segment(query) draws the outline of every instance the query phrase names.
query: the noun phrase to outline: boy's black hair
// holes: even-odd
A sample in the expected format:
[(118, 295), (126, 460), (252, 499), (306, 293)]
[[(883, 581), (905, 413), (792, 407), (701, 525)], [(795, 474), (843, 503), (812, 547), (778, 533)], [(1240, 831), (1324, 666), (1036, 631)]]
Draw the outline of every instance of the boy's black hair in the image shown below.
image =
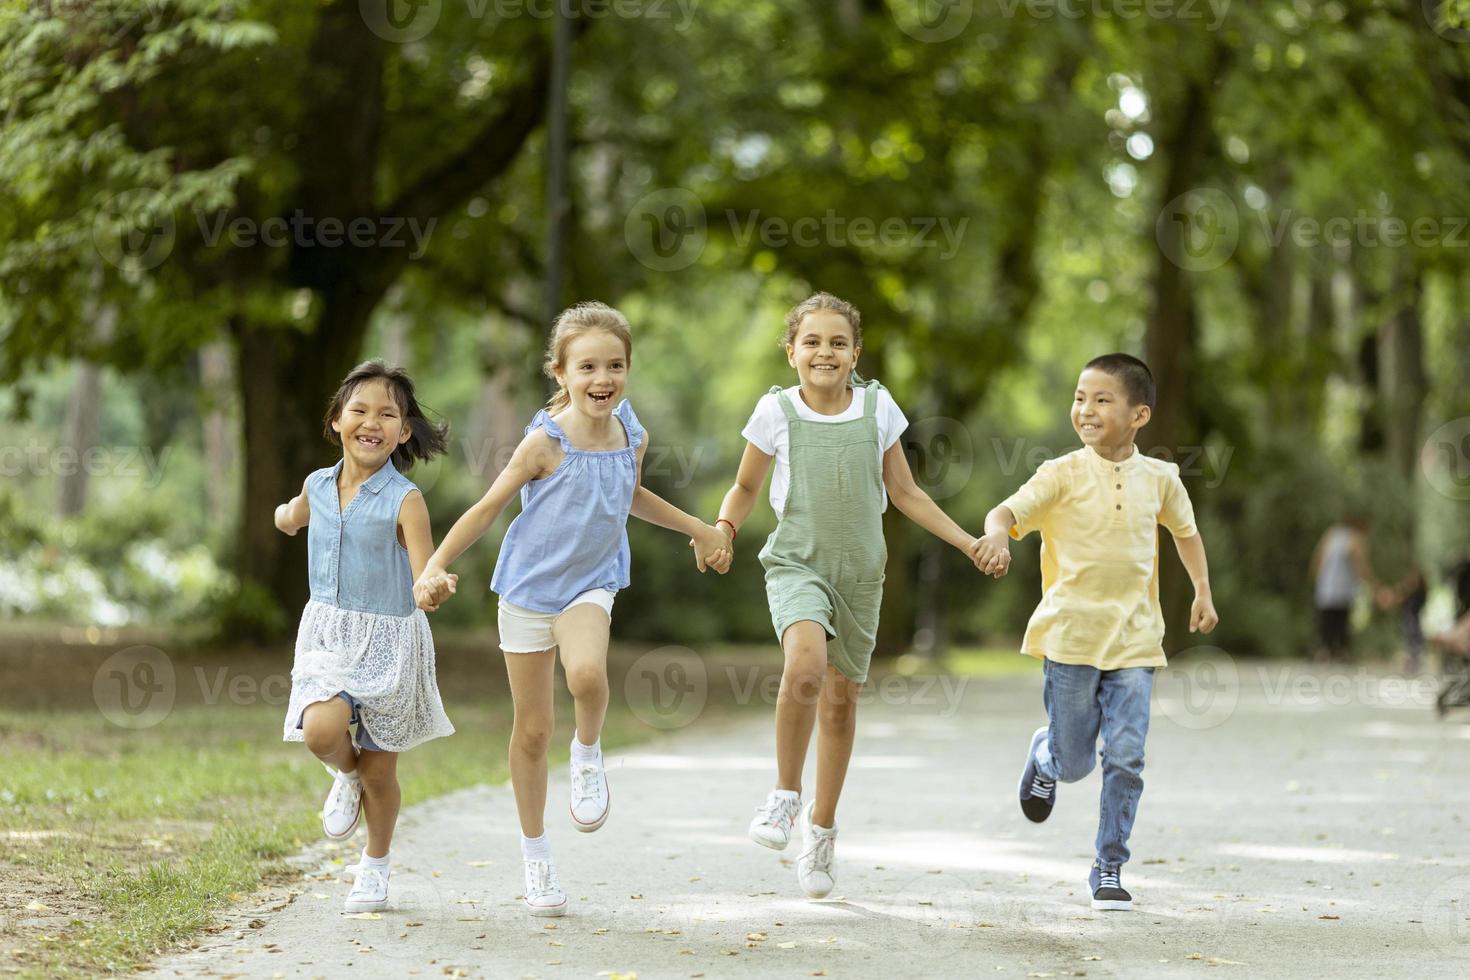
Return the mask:
[(1151, 371), (1143, 361), (1125, 353), (1111, 353), (1094, 358), (1084, 366), (1084, 370), (1096, 369), (1108, 374), (1121, 382), (1131, 405), (1147, 405), (1152, 412), (1156, 399), (1156, 385)]

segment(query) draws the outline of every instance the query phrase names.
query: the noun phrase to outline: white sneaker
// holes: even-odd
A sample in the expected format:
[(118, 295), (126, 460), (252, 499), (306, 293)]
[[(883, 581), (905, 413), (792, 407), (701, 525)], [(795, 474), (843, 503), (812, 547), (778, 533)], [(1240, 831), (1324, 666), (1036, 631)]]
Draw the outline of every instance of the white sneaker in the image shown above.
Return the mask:
[(570, 764), (571, 786), (570, 809), (572, 819), (577, 830), (590, 833), (599, 829), (606, 821), (610, 807), (610, 793), (605, 773), (602, 756), (600, 750), (595, 761), (579, 763), (574, 759)]
[(811, 815), (814, 804), (814, 799), (801, 810), (800, 821), (804, 848), (797, 861), (797, 873), (800, 886), (808, 897), (818, 899), (827, 896), (834, 887), (833, 867), (836, 826), (829, 832), (818, 832), (812, 824)]
[(323, 764), (333, 776), (333, 785), (326, 798), (321, 813), (323, 831), (327, 837), (336, 840), (344, 839), (352, 835), (357, 828), (361, 818), (361, 804), (362, 786), (360, 777), (356, 772), (344, 773)]
[(565, 914), (567, 903), (566, 897), (561, 887), (555, 866), (550, 861), (536, 860), (524, 860), (525, 895), (524, 902), (531, 915), (543, 917), (558, 917)]
[(388, 865), (375, 865), (362, 860), (357, 864), (346, 867), (345, 871), (356, 876), (355, 882), (344, 904), (345, 911), (349, 913), (374, 912), (387, 908), (387, 897), (390, 872)]
[(777, 850), (784, 850), (789, 843), (796, 819), (801, 809), (800, 796), (790, 796), (774, 790), (769, 793), (764, 804), (756, 808), (757, 816), (751, 822), (748, 833), (751, 840), (766, 847)]

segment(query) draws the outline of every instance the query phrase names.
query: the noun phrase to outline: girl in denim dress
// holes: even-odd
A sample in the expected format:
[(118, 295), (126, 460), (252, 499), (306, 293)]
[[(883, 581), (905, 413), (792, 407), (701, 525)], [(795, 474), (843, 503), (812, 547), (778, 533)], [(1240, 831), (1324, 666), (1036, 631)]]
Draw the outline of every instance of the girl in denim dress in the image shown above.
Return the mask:
[(545, 410), (537, 412), (510, 461), (481, 499), (456, 522), (414, 585), (421, 608), (432, 608), (454, 591), (458, 578), (445, 570), (487, 530), (517, 493), (523, 508), (506, 533), (490, 587), (499, 597), (498, 630), (515, 707), (509, 762), (522, 833), (525, 906), (533, 916), (560, 916), (567, 907), (544, 828), (548, 747), (553, 724), (554, 658), (558, 651), (575, 705), (576, 731), (571, 743), (570, 817), (577, 830), (589, 833), (602, 827), (611, 804), (599, 738), (609, 698), (606, 662), (614, 594), (629, 584), (628, 516), (689, 535), (700, 572), (709, 564), (722, 571), (729, 565), (722, 534), (641, 487), (640, 474), (648, 437), (623, 395), (631, 360), (631, 329), (621, 313), (601, 303), (584, 303), (564, 311), (557, 319), (544, 368), (559, 388)]
[(421, 411), (406, 373), (372, 360), (353, 369), (332, 399), (324, 422), (327, 437), (344, 448), (342, 460), (305, 478), (301, 494), (276, 509), (275, 525), (289, 536), (308, 526), (310, 595), (297, 634), (290, 700), (284, 724), (285, 741), (303, 741), (334, 776), (322, 813), (323, 831), (334, 840), (349, 837), (366, 814), (368, 841), (359, 863), (347, 869), (356, 879), (345, 904), (348, 912), (376, 911), (387, 906), (390, 844), (401, 800), (396, 775), (397, 753), (454, 731), (443, 710), (435, 677), (435, 654), (429, 626), (412, 595), (414, 571), (423, 567), (433, 546), (428, 514), (421, 492), (399, 471), (445, 451), (445, 428), (431, 423)]

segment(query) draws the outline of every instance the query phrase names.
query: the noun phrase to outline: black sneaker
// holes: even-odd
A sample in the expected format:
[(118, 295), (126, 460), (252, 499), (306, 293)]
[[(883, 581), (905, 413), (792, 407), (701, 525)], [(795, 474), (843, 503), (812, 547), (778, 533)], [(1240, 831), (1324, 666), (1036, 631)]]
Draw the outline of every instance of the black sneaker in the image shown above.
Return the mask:
[(1090, 872), (1089, 883), (1092, 894), (1091, 907), (1095, 910), (1128, 911), (1132, 909), (1132, 897), (1121, 885), (1120, 870), (1104, 871), (1095, 864)]
[(1042, 778), (1037, 771), (1035, 763), (1035, 752), (1041, 741), (1046, 738), (1049, 726), (1041, 726), (1033, 735), (1018, 790), (1019, 801), (1023, 813), (1029, 820), (1039, 823), (1045, 821), (1052, 813), (1056, 782)]

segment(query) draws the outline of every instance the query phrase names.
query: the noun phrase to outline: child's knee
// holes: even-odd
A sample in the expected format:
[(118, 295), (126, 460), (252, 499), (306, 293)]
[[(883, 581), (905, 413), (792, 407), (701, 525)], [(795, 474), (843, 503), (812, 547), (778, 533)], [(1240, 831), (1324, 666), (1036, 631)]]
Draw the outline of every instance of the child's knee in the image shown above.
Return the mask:
[(607, 687), (606, 671), (599, 664), (580, 664), (574, 666), (566, 671), (566, 678), (569, 690), (573, 697), (580, 697), (592, 694)]
[(820, 723), (824, 728), (835, 729), (850, 727), (855, 723), (857, 704), (854, 699), (823, 696), (819, 708), (819, 717)]
[(348, 739), (346, 727), (336, 723), (336, 719), (326, 719), (309, 716), (304, 720), (302, 730), (303, 740), (308, 750), (318, 757), (329, 757), (339, 750)]
[(396, 776), (396, 770), (391, 768), (372, 768), (360, 766), (359, 770), (364, 792), (369, 796), (381, 796), (397, 791), (398, 787)]
[(544, 756), (550, 747), (551, 725), (548, 720), (538, 718), (526, 719), (517, 716), (513, 725), (512, 744), (517, 751), (534, 756)]
[(1106, 747), (1103, 753), (1103, 765), (1105, 769), (1121, 770), (1134, 775), (1139, 775), (1144, 769), (1144, 757), (1141, 748), (1127, 747)]
[(1090, 753), (1084, 757), (1076, 759), (1060, 759), (1056, 760), (1059, 781), (1066, 783), (1080, 781), (1090, 774), (1096, 765)]

